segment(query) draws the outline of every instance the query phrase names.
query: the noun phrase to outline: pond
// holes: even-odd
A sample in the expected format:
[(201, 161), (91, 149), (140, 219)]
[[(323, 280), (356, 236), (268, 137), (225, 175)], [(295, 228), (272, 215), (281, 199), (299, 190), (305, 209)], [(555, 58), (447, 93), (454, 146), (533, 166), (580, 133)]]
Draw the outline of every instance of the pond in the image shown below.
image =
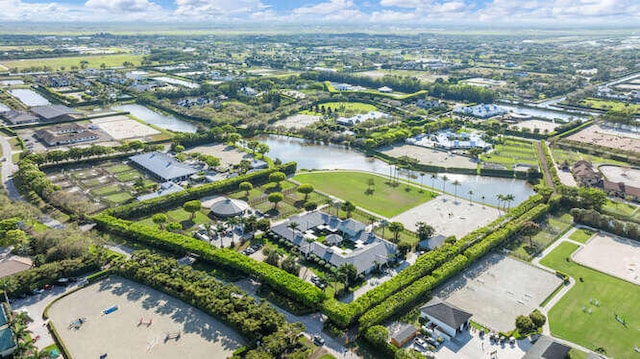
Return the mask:
[(11, 110), (10, 108), (2, 103), (0, 103), (0, 113), (5, 112), (7, 112)]
[(500, 104), (500, 106), (508, 111), (515, 113), (525, 114), (530, 116), (552, 120), (553, 119), (560, 119), (564, 121), (572, 121), (578, 119), (585, 120), (585, 113), (570, 113), (555, 111), (549, 109), (541, 108), (536, 108), (514, 105), (508, 105)]
[[(367, 171), (389, 176), (390, 166), (383, 161), (367, 157), (361, 153), (343, 146), (333, 145), (316, 144), (308, 140), (277, 135), (262, 135), (255, 138), (255, 139), (268, 145), (270, 149), (267, 155), (273, 159), (278, 158), (284, 162), (295, 161), (298, 165), (298, 169), (330, 170), (334, 169)], [(467, 197), (469, 191), (473, 191), (473, 198), (478, 199), (484, 196), (486, 203), (495, 205), (499, 202), (496, 197), (499, 193), (504, 195), (511, 194), (516, 198), (510, 205), (514, 206), (525, 200), (534, 193), (533, 189), (526, 181), (513, 179), (481, 176), (477, 175), (445, 174), (448, 180), (445, 184), (442, 179), (442, 174), (432, 179), (429, 173), (422, 178), (416, 173), (401, 173), (400, 177), (406, 179), (442, 190), (444, 183), (445, 191), (453, 194), (455, 190), (460, 197)], [(461, 184), (454, 190), (452, 183), (456, 180)]]
[(36, 106), (45, 106), (51, 104), (48, 100), (32, 90), (26, 89), (14, 89), (9, 91), (11, 94), (27, 106), (31, 107)]
[(150, 124), (169, 130), (176, 132), (182, 132), (195, 133), (197, 129), (197, 126), (185, 121), (176, 118), (172, 116), (163, 114), (152, 110), (144, 106), (136, 104), (129, 104), (123, 105), (114, 106), (110, 109), (115, 110), (124, 111), (128, 112), (135, 117)]

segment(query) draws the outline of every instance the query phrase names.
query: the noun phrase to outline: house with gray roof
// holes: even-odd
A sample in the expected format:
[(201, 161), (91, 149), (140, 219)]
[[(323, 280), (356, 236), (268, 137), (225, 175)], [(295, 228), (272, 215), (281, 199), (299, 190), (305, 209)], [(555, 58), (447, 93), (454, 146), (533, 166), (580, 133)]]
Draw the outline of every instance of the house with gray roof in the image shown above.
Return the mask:
[(63, 105), (47, 105), (45, 106), (40, 106), (32, 107), (31, 110), (32, 112), (44, 121), (51, 122), (58, 122), (68, 120), (76, 119), (77, 116), (81, 114), (81, 113), (73, 109)]
[(473, 315), (453, 305), (436, 298), (434, 298), (424, 306), (420, 308), (421, 316), (426, 318), (429, 322), (429, 325), (433, 326), (435, 331), (450, 337), (454, 337), (459, 333), (467, 329), (469, 325), (469, 321), (472, 316)]
[(23, 111), (9, 111), (8, 112), (4, 112), (1, 116), (8, 124), (13, 125), (18, 125), (32, 123), (37, 122), (39, 118), (31, 113)]
[(192, 175), (198, 172), (198, 170), (180, 162), (164, 153), (158, 152), (151, 152), (137, 155), (130, 157), (132, 164), (144, 171), (154, 178), (162, 182), (169, 182), (167, 181), (177, 182), (187, 180)]
[[(359, 274), (371, 272), (379, 266), (394, 259), (397, 251), (396, 245), (379, 237), (372, 232), (366, 231), (366, 225), (352, 219), (341, 220), (337, 217), (320, 211), (315, 211), (291, 217), (286, 221), (272, 227), (271, 231), (297, 246), (303, 254), (312, 254), (324, 260), (335, 267), (339, 267), (345, 264), (351, 264), (355, 266)], [(293, 231), (289, 225), (294, 221), (299, 226)], [(324, 236), (324, 243), (318, 240)]]

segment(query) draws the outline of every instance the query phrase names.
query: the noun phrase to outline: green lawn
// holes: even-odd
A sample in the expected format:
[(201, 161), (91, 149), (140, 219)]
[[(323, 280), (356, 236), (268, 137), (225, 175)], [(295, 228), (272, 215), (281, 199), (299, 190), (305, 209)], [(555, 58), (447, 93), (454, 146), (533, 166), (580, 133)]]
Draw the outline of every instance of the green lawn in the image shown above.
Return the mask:
[[(639, 345), (638, 340), (638, 332), (640, 328), (640, 312), (636, 306), (640, 299), (640, 286), (624, 281), (566, 260), (577, 249), (579, 245), (564, 242), (542, 260), (541, 264), (563, 272), (574, 278), (576, 282), (575, 286), (552, 308), (549, 314), (550, 331), (556, 336), (576, 343), (592, 350), (602, 347), (606, 350), (606, 356), (620, 358), (636, 357), (634, 347)], [(615, 315), (625, 319), (626, 326), (616, 320)], [(591, 300), (598, 301), (599, 305), (591, 304)]]
[(506, 139), (503, 144), (498, 144), (494, 146), (494, 150), (492, 152), (482, 155), (481, 159), (486, 162), (499, 164), (508, 168), (516, 164), (521, 164), (536, 165), (538, 164), (535, 150), (532, 142), (509, 139)]
[(354, 102), (328, 102), (317, 106), (321, 109), (323, 105), (326, 110), (331, 109), (332, 112), (337, 112), (341, 115), (349, 115), (362, 114), (379, 110), (373, 105), (364, 103)]
[(132, 170), (132, 167), (126, 164), (117, 164), (106, 168), (106, 171), (112, 174), (120, 173), (125, 172)]
[[(393, 187), (386, 184), (387, 178), (372, 174), (356, 172), (311, 172), (296, 175), (293, 179), (301, 183), (310, 183), (318, 190), (352, 202), (357, 206), (389, 218), (399, 214), (411, 208), (435, 198), (436, 194), (410, 185), (401, 184), (397, 187)], [(367, 193), (369, 179), (374, 179), (375, 184), (372, 188), (372, 193)]]
[(82, 184), (84, 186), (88, 188), (99, 186), (101, 183), (99, 179), (95, 178), (96, 179), (92, 179), (80, 181)]
[(133, 198), (132, 195), (126, 192), (119, 192), (121, 193), (116, 193), (102, 197), (106, 200), (112, 203), (119, 204), (125, 203), (126, 202)]
[(571, 151), (560, 149), (555, 147), (551, 147), (552, 156), (557, 164), (561, 164), (566, 160), (570, 165), (578, 161), (583, 159), (591, 162), (595, 164), (601, 164), (605, 163), (610, 164), (615, 164), (619, 165), (628, 166), (628, 163), (618, 161), (594, 155), (586, 154), (575, 151)]
[(119, 181), (123, 182), (127, 182), (132, 181), (138, 178), (139, 177), (144, 177), (141, 173), (136, 170), (130, 170), (132, 171), (121, 172), (115, 175), (115, 176)]
[(620, 101), (609, 100), (605, 100), (592, 98), (588, 98), (581, 101), (580, 105), (588, 107), (595, 109), (605, 110), (605, 111), (609, 110), (622, 111), (629, 109), (633, 110), (636, 114), (640, 113), (640, 105), (635, 105)]
[(594, 235), (593, 231), (592, 231), (585, 229), (579, 229), (572, 233), (569, 237), (570, 239), (581, 243), (585, 243)]
[(91, 193), (98, 196), (103, 196), (121, 191), (120, 186), (117, 184), (114, 184), (110, 185), (98, 188), (91, 189)]
[(88, 67), (99, 68), (103, 63), (106, 67), (123, 66), (123, 62), (130, 62), (137, 66), (141, 65), (142, 55), (124, 54), (117, 54), (115, 55), (86, 56), (72, 57), (44, 58), (38, 59), (14, 60), (0, 61), (0, 64), (8, 68), (17, 68), (20, 70), (31, 67), (38, 66), (48, 66), (55, 70), (60, 70), (63, 66), (69, 71), (73, 65), (80, 67), (80, 61), (88, 61)]
[(633, 220), (640, 220), (640, 207), (638, 206), (627, 203), (622, 203), (615, 201), (608, 200), (605, 204), (602, 211), (606, 214), (612, 215), (622, 219)]

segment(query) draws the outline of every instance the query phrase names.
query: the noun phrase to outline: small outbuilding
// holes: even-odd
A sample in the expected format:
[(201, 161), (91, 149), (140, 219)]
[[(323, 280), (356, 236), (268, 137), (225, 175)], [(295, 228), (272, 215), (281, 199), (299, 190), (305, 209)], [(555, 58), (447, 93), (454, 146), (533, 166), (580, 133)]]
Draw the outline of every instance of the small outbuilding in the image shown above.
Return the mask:
[(396, 331), (391, 335), (390, 343), (396, 347), (400, 348), (406, 344), (411, 340), (416, 337), (417, 333), (416, 329), (413, 325), (409, 324), (403, 324), (398, 327)]
[(240, 216), (244, 214), (249, 208), (249, 206), (247, 202), (238, 199), (222, 198), (222, 199), (212, 204), (209, 215), (218, 218), (227, 218), (231, 217)]
[(423, 317), (427, 318), (430, 323), (436, 326), (438, 331), (447, 335), (450, 337), (454, 337), (468, 328), (470, 319), (472, 314), (450, 304), (435, 298), (419, 309)]
[(569, 352), (571, 348), (563, 344), (559, 343), (555, 341), (552, 338), (542, 335), (536, 342), (527, 352), (523, 359), (546, 359), (567, 358)]

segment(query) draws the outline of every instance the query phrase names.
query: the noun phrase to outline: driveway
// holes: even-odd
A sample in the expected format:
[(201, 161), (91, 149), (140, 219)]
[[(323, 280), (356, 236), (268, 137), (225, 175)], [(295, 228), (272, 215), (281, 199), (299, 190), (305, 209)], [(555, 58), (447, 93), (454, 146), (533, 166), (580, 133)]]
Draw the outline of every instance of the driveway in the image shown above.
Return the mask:
[(15, 201), (23, 201), (22, 197), (17, 190), (13, 183), (13, 174), (17, 171), (18, 167), (12, 161), (12, 157), (13, 151), (9, 142), (6, 137), (0, 135), (0, 145), (2, 148), (2, 152), (3, 156), (6, 160), (2, 163), (1, 172), (2, 184), (7, 190), (10, 198)]

